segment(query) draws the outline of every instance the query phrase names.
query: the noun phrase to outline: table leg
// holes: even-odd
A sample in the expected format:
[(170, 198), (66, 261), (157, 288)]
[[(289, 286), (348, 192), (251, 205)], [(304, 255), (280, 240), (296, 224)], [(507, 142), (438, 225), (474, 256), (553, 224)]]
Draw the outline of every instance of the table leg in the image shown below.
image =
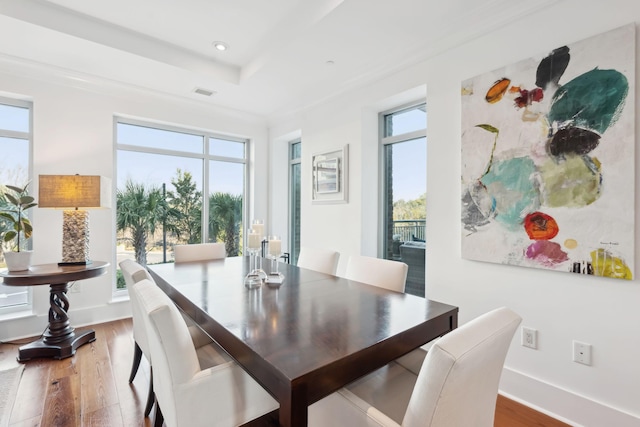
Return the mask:
[(305, 385), (299, 385), (296, 387), (292, 387), (290, 391), (286, 397), (280, 401), (279, 415), (280, 427), (301, 426), (307, 426), (308, 420), (308, 411), (307, 390)]
[(68, 283), (50, 284), (50, 298), (49, 325), (42, 338), (19, 348), (18, 362), (23, 362), (35, 358), (51, 357), (57, 359), (61, 359), (69, 357), (75, 354), (76, 349), (84, 344), (95, 340), (95, 332), (91, 330), (76, 331), (71, 327), (67, 312), (69, 308), (69, 302), (66, 295), (68, 288)]

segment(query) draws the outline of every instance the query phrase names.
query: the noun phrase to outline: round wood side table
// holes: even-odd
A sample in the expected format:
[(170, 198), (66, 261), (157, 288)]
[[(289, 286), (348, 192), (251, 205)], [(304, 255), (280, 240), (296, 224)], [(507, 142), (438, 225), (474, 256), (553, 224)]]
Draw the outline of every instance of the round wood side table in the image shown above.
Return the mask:
[(29, 270), (9, 272), (9, 271), (0, 272), (0, 277), (5, 285), (12, 286), (25, 286), (50, 285), (50, 294), (49, 325), (41, 338), (19, 348), (18, 362), (24, 362), (34, 358), (48, 358), (63, 359), (73, 355), (78, 347), (95, 340), (95, 331), (90, 329), (78, 331), (71, 327), (68, 315), (69, 303), (66, 295), (70, 282), (96, 277), (105, 274), (109, 263), (105, 262), (95, 261), (86, 265), (62, 266), (55, 264), (32, 265)]

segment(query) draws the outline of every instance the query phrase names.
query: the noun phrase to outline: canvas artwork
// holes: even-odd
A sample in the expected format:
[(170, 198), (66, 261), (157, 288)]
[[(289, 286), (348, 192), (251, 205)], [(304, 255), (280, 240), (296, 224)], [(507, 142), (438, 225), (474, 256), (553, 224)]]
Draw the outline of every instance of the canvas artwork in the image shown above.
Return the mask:
[(605, 33), (467, 80), (462, 83), (462, 218), (462, 256), (467, 259), (623, 279), (633, 279), (634, 243), (634, 161), (635, 25), (631, 24)]

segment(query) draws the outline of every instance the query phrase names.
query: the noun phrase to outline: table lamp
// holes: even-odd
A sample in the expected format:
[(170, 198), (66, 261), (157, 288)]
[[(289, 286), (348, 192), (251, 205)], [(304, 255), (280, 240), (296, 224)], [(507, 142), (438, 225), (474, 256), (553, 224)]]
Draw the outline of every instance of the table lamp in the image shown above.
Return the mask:
[(65, 209), (63, 213), (63, 222), (62, 261), (57, 265), (85, 265), (91, 263), (89, 256), (89, 220), (87, 208), (109, 208), (111, 204), (111, 187), (109, 179), (101, 176), (69, 175), (39, 175), (39, 208), (60, 208)]

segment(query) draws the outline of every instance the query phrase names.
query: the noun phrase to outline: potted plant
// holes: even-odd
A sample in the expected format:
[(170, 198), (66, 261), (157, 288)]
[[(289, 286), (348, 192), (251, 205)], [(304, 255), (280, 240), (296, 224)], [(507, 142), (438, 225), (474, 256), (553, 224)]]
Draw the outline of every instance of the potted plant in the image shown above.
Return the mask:
[(3, 228), (0, 234), (3, 243), (11, 243), (11, 247), (15, 251), (4, 251), (4, 257), (9, 271), (17, 271), (26, 270), (30, 267), (31, 251), (20, 251), (25, 241), (31, 237), (33, 230), (30, 220), (25, 215), (25, 211), (37, 205), (34, 198), (27, 194), (28, 183), (23, 188), (7, 185), (4, 193), (0, 196), (3, 200), (0, 206), (0, 219), (4, 224)]

